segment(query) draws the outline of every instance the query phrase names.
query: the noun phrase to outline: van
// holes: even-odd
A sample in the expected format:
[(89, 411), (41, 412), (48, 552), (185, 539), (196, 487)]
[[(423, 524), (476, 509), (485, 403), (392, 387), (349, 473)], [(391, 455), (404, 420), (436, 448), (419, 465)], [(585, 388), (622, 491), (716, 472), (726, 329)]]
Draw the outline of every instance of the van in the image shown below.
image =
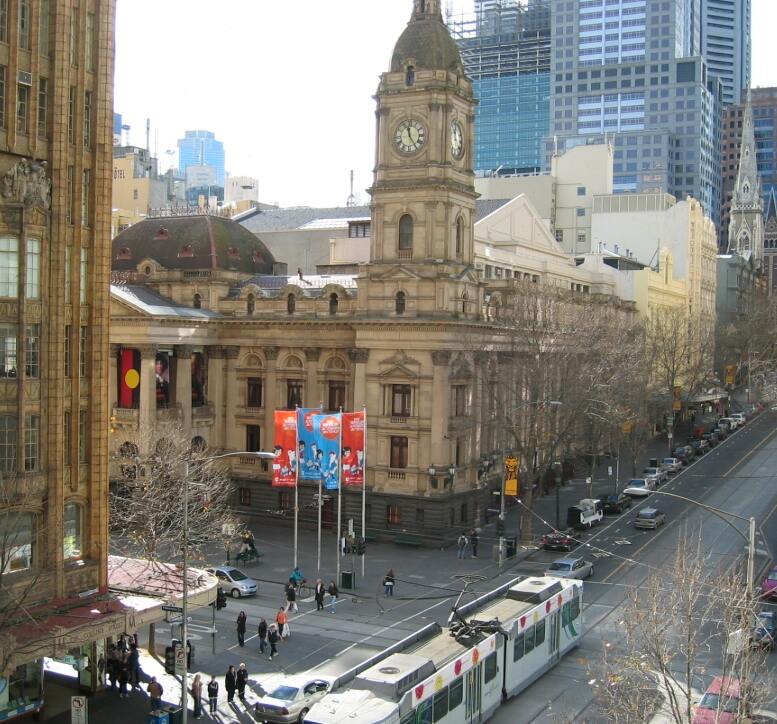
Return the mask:
[(634, 522), (635, 528), (652, 529), (656, 529), (665, 522), (665, 514), (656, 508), (649, 507), (642, 509), (638, 512)]

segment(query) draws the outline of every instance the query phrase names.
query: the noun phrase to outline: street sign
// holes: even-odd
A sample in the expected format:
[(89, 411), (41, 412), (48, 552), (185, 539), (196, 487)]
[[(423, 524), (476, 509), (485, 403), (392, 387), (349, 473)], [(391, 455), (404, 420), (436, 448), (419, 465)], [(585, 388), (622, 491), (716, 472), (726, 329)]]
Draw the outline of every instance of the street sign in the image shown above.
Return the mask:
[(185, 649), (180, 643), (175, 645), (174, 651), (175, 661), (175, 675), (183, 675), (185, 671), (185, 665), (186, 661), (185, 656)]
[(71, 724), (87, 724), (88, 720), (87, 705), (87, 698), (84, 696), (71, 696)]
[(181, 613), (183, 612), (183, 608), (179, 606), (171, 605), (162, 605), (161, 608), (164, 611), (177, 613)]

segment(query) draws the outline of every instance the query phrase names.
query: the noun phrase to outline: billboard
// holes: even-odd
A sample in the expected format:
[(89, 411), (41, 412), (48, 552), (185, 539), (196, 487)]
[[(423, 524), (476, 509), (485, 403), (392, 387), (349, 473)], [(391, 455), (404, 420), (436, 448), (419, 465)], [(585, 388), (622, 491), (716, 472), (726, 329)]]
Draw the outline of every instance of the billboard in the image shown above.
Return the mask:
[(344, 486), (360, 486), (364, 485), (365, 458), (366, 412), (343, 413), (342, 418), (342, 481)]
[(323, 452), (319, 446), (313, 427), (313, 415), (321, 413), (321, 409), (297, 408), (297, 435), (299, 474), (299, 480), (319, 481), (323, 480)]
[(312, 418), (313, 426), (313, 432), (322, 461), (321, 472), (324, 487), (328, 490), (339, 490), (340, 484), (340, 462), (342, 427), (342, 413), (333, 413), (331, 414), (314, 414)]
[(297, 480), (297, 428), (296, 411), (276, 410), (274, 414), (275, 434), (274, 448), (275, 458), (273, 462), (272, 485), (278, 487), (295, 487)]

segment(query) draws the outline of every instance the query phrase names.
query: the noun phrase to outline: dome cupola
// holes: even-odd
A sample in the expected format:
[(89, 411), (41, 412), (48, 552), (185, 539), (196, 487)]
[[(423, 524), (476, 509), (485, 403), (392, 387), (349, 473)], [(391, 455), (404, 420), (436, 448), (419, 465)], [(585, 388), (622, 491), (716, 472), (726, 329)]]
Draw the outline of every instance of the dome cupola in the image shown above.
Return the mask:
[(440, 0), (414, 0), (413, 12), (409, 23), (395, 45), (391, 63), (391, 72), (405, 72), (410, 64), (414, 69), (443, 70), (464, 73), (463, 64), (459, 50), (443, 21)]

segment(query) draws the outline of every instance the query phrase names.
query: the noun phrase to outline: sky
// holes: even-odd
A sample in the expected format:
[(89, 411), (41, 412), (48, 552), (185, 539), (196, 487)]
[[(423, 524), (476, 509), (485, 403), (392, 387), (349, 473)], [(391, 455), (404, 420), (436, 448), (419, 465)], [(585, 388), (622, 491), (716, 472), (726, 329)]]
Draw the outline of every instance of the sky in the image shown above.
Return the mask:
[[(146, 118), (151, 121), (150, 146), (165, 169), (176, 161), (176, 141), (186, 130), (209, 129), (225, 144), (226, 168), (231, 175), (258, 177), (260, 201), (287, 206), (344, 206), (350, 192), (350, 171), (355, 171), (354, 189), (360, 203), (370, 202), (365, 189), (371, 185), (375, 142), (375, 94), (380, 74), (388, 69), (393, 46), (410, 17), (413, 0), (220, 0), (117, 0), (115, 109), (129, 127), (129, 143), (146, 147)], [(773, 30), (777, 25), (777, 0), (753, 0), (753, 86), (777, 85), (777, 56)], [(445, 0), (455, 13), (472, 10), (472, 0)]]

